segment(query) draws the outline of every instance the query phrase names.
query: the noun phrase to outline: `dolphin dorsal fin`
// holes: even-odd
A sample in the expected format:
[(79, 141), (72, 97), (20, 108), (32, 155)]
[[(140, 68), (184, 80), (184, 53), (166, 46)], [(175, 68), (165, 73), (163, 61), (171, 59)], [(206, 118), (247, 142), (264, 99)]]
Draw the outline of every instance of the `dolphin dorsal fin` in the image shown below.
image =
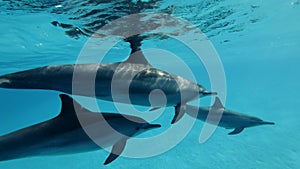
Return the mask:
[(130, 56), (127, 58), (128, 59), (123, 62), (128, 63), (143, 64), (149, 66), (151, 66), (147, 59), (145, 57), (142, 51), (143, 50), (137, 50), (139, 51), (135, 51), (134, 53), (131, 52)]
[(76, 118), (77, 118), (77, 115), (75, 110), (79, 110), (84, 109), (79, 103), (69, 96), (65, 94), (60, 94), (59, 96), (61, 101), (61, 105), (62, 104), (60, 113), (58, 117)]
[(141, 49), (142, 41), (143, 41), (145, 37), (144, 37), (139, 34), (135, 34), (137, 35), (134, 35), (125, 39), (124, 40), (124, 41), (129, 43), (130, 44), (130, 48), (131, 50), (130, 55), (127, 60), (123, 61), (126, 63), (145, 64), (143, 65), (151, 66), (148, 61), (145, 57)]
[(212, 107), (215, 108), (219, 108), (217, 109), (221, 108), (225, 108), (224, 107), (219, 97), (217, 97), (216, 96), (215, 101)]

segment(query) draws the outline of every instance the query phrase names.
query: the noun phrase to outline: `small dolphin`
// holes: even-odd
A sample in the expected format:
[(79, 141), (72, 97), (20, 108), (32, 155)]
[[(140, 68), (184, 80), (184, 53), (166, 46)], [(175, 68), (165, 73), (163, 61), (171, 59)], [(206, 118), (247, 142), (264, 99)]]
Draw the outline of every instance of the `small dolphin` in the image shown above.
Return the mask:
[[(110, 113), (94, 113), (84, 108), (78, 103), (70, 97), (62, 93), (60, 97), (62, 104), (61, 112), (58, 116), (52, 119), (5, 135), (0, 137), (0, 161), (10, 160), (34, 156), (55, 155), (78, 153), (93, 151), (108, 147), (113, 146), (111, 153), (107, 158), (104, 164), (108, 164), (117, 158), (122, 152), (126, 144), (127, 139), (149, 129), (161, 127), (159, 124), (150, 124), (140, 118), (133, 116)], [(97, 144), (86, 134), (77, 117), (77, 115), (82, 118), (84, 118), (86, 128), (90, 127), (95, 134), (91, 137), (96, 140)], [(75, 110), (79, 111), (76, 115)]]
[[(148, 62), (141, 51), (137, 51), (131, 54), (130, 56), (126, 61), (122, 62), (102, 64), (71, 64), (67, 65), (47, 66), (0, 76), (0, 88), (27, 89), (36, 89), (55, 90), (70, 94), (86, 96), (91, 97), (95, 94), (97, 98), (105, 100), (137, 105), (157, 107), (170, 106), (175, 106), (175, 115), (172, 121), (172, 124), (176, 122), (182, 117), (185, 112), (185, 106), (187, 102), (196, 98), (209, 95), (215, 94), (217, 93), (208, 91), (201, 85), (181, 77), (152, 67)], [(149, 98), (150, 93), (155, 89), (159, 89), (163, 91), (167, 100), (166, 104), (162, 102), (158, 101), (154, 103), (150, 103)], [(96, 75), (95, 80), (91, 82), (95, 84), (95, 89), (90, 89), (91, 81), (87, 80), (91, 76)], [(76, 71), (76, 75), (80, 80), (73, 80), (74, 71)], [(153, 100), (158, 100), (162, 97), (158, 95)], [(72, 88), (75, 83), (75, 90)], [(114, 85), (112, 85), (114, 76)], [(113, 92), (116, 94), (113, 96)]]
[[(221, 102), (219, 98), (220, 97), (216, 97), (214, 104), (210, 107), (200, 107), (187, 105), (186, 111), (188, 115), (189, 115), (202, 121), (206, 122), (223, 127), (227, 129), (235, 129), (231, 132), (227, 134), (232, 135), (237, 134), (241, 132), (246, 128), (255, 126), (269, 124), (269, 125), (273, 125), (276, 123), (272, 122), (267, 122), (255, 117), (240, 113), (229, 110), (224, 107)], [(211, 119), (207, 119), (208, 114), (211, 109), (211, 115), (210, 113)], [(220, 121), (216, 120), (220, 115), (221, 117)], [(196, 110), (198, 110), (197, 114), (193, 114), (190, 112), (197, 112)]]

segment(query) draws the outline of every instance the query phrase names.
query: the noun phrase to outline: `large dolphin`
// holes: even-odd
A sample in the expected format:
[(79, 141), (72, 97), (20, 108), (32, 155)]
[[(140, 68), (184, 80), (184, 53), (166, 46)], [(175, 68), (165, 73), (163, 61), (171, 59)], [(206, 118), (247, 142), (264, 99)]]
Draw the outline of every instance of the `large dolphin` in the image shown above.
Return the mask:
[[(86, 96), (91, 97), (95, 95), (97, 98), (115, 102), (128, 103), (156, 108), (164, 106), (175, 106), (175, 115), (172, 121), (173, 124), (182, 117), (185, 111), (185, 106), (187, 102), (196, 98), (213, 94), (217, 92), (209, 92), (201, 85), (181, 77), (155, 68), (150, 65), (144, 56), (141, 50), (133, 52), (126, 61), (114, 63), (92, 64), (75, 64), (51, 66), (47, 66), (0, 76), (0, 87), (3, 88), (26, 89), (42, 89), (59, 91), (70, 94)], [(154, 102), (149, 102), (149, 95), (154, 89), (159, 89), (163, 91), (168, 102), (156, 101), (157, 100), (161, 100), (161, 95), (157, 95), (153, 97)], [(95, 80), (91, 82), (90, 78), (95, 74)], [(91, 83), (95, 84), (95, 89), (91, 90)], [(115, 96), (111, 96), (113, 92)]]
[[(0, 161), (11, 160), (15, 159), (35, 156), (54, 155), (77, 153), (99, 150), (101, 148), (113, 146), (112, 151), (106, 160), (104, 164), (108, 164), (117, 158), (122, 152), (126, 144), (127, 139), (148, 129), (160, 127), (158, 124), (150, 124), (140, 118), (133, 116), (110, 113), (94, 113), (82, 107), (81, 105), (65, 94), (61, 94), (60, 97), (62, 105), (60, 114), (56, 117), (47, 121), (10, 133), (0, 137)], [(88, 136), (85, 132), (85, 128), (95, 133)], [(81, 117), (84, 122), (84, 129), (79, 121), (77, 117)], [(96, 143), (91, 139), (91, 138), (95, 139)]]
[[(186, 110), (187, 114), (202, 121), (203, 121), (229, 129), (234, 129), (233, 131), (228, 134), (230, 135), (237, 134), (241, 132), (246, 128), (261, 125), (273, 125), (276, 123), (272, 122), (267, 122), (255, 117), (240, 113), (230, 110), (226, 109), (222, 104), (219, 98), (220, 97), (216, 97), (214, 104), (210, 107), (200, 107), (188, 105), (187, 106)], [(210, 110), (211, 110), (210, 118), (207, 118)], [(219, 117), (220, 115), (221, 117), (220, 121), (218, 121)], [(197, 114), (194, 112), (198, 112)]]

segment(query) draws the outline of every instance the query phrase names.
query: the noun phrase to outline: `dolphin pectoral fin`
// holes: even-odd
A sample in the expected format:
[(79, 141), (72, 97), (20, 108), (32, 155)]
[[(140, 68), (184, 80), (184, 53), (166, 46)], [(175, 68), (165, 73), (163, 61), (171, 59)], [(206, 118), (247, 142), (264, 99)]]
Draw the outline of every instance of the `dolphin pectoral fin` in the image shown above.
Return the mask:
[(244, 128), (240, 127), (242, 128), (236, 128), (231, 132), (227, 134), (232, 135), (238, 134), (244, 130)]
[(186, 104), (180, 104), (180, 103), (176, 105), (175, 108), (175, 114), (173, 119), (172, 120), (171, 124), (174, 124), (181, 119), (186, 111)]
[(115, 160), (115, 159), (119, 157), (119, 156), (123, 151), (125, 147), (127, 139), (123, 139), (121, 140), (114, 145), (110, 154), (107, 158), (104, 163), (104, 165), (106, 165), (110, 163)]

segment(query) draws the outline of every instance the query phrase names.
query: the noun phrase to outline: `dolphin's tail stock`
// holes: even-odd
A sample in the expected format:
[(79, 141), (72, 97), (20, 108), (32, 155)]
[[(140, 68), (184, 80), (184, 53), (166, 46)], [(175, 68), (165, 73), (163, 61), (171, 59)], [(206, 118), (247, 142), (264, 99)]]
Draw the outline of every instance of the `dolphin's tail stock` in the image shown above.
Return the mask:
[(2, 144), (3, 140), (3, 136), (0, 136), (0, 161), (5, 161), (10, 159), (7, 159), (6, 154), (5, 156), (5, 152), (6, 152), (4, 148), (5, 148), (5, 145)]
[(4, 76), (0, 76), (0, 87), (3, 88), (10, 88), (11, 85), (10, 84), (11, 81), (9, 79), (5, 77), (5, 74)]
[(26, 81), (26, 80), (29, 81), (30, 77), (28, 71), (20, 71), (22, 72), (18, 72), (4, 75), (0, 76), (0, 87), (2, 88), (28, 88), (26, 87), (25, 87)]
[(6, 135), (2, 136), (0, 136), (0, 161), (6, 161), (16, 159), (23, 155), (18, 151), (17, 152), (16, 147), (20, 146), (15, 142), (10, 140), (11, 137), (13, 137), (9, 134)]
[(27, 70), (13, 73), (0, 76), (0, 88), (24, 89), (45, 89), (54, 90), (58, 88), (57, 85), (54, 85), (50, 82), (55, 81), (63, 81), (65, 86), (69, 87), (72, 81), (73, 74), (73, 65), (63, 67), (61, 66), (46, 66)]
[(38, 68), (22, 71), (4, 75), (0, 76), (0, 87), (3, 88), (25, 89), (32, 89), (32, 88), (36, 89), (40, 89), (40, 86), (37, 86), (35, 82), (37, 82), (43, 79), (43, 74), (45, 67), (41, 67), (39, 68)]

